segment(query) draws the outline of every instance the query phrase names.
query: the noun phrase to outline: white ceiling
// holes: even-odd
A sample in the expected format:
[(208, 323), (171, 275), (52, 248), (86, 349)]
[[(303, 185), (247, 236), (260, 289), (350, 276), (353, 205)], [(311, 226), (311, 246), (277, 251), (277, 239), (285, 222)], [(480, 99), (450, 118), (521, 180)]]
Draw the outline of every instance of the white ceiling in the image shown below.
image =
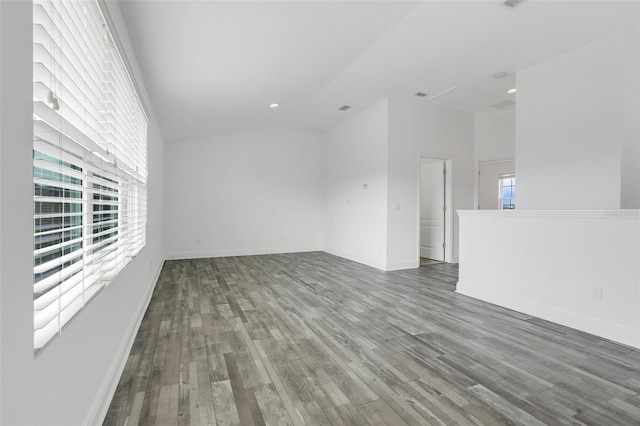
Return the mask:
[[(515, 95), (506, 95), (506, 90), (515, 86), (515, 72), (555, 55), (621, 29), (637, 28), (640, 22), (638, 1), (552, 1), (526, 0), (514, 8), (505, 7), (502, 0), (404, 2), (400, 1), (136, 1), (119, 2), (165, 140), (172, 141), (268, 127), (324, 129), (387, 96), (407, 96), (417, 101), (470, 111), (490, 109), (506, 100), (515, 101)], [(507, 71), (507, 77), (500, 79), (490, 77), (496, 71)], [(282, 104), (277, 110), (267, 108), (272, 101)], [(343, 105), (354, 106), (347, 112), (337, 110)], [(415, 92), (428, 93), (428, 97), (414, 97)]]

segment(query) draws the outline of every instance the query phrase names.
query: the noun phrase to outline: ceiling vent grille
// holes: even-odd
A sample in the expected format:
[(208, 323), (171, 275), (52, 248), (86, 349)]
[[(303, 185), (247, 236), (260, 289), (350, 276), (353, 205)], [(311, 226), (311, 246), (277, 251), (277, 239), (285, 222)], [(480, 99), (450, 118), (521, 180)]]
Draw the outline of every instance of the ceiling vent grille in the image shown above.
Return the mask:
[(344, 105), (337, 109), (341, 111), (346, 111), (350, 109), (351, 107), (352, 106)]
[(516, 104), (513, 101), (509, 100), (505, 100), (498, 103), (491, 105), (494, 108), (500, 109), (509, 107)]
[(505, 6), (513, 8), (514, 7), (520, 3), (521, 3), (522, 0), (507, 0), (504, 2)]

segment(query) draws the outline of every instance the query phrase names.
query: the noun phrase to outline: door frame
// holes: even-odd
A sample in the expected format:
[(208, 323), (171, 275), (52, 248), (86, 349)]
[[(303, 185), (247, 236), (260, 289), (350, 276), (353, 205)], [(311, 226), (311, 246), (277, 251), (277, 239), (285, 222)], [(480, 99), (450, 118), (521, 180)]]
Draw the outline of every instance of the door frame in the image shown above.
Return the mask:
[(453, 215), (454, 211), (452, 202), (453, 184), (452, 174), (453, 168), (453, 159), (449, 158), (433, 157), (420, 155), (418, 159), (418, 170), (417, 179), (418, 183), (417, 200), (417, 215), (416, 226), (417, 244), (416, 248), (417, 252), (417, 263), (419, 268), (420, 262), (420, 248), (421, 244), (420, 237), (420, 204), (421, 184), (422, 162), (423, 159), (443, 161), (443, 163), (446, 167), (447, 172), (444, 179), (445, 185), (444, 191), (445, 197), (445, 204), (447, 208), (444, 215), (445, 225), (445, 235), (444, 239), (445, 243), (444, 258), (444, 262), (451, 263), (453, 259)]

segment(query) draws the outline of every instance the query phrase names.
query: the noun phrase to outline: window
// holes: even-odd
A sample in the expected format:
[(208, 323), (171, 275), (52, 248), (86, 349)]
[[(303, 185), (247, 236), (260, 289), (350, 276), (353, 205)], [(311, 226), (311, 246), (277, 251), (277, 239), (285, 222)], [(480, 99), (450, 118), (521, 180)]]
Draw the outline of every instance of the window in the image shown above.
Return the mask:
[(515, 175), (507, 175), (499, 178), (499, 209), (504, 210), (508, 210), (515, 209)]
[(126, 66), (117, 48), (100, 5), (97, 1), (72, 2), (52, 0), (34, 0), (33, 5), (33, 100), (34, 260), (34, 348), (41, 348), (104, 286), (144, 247), (146, 240), (147, 118)]

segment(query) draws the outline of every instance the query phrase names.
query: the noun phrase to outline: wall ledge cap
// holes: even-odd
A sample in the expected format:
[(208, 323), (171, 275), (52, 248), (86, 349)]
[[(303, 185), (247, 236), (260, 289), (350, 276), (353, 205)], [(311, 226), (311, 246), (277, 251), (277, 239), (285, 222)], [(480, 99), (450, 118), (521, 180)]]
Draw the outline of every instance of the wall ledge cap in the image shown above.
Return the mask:
[(608, 210), (457, 210), (459, 217), (497, 217), (504, 218), (527, 217), (556, 218), (592, 218), (615, 219), (640, 219), (640, 210), (636, 209), (612, 209)]

